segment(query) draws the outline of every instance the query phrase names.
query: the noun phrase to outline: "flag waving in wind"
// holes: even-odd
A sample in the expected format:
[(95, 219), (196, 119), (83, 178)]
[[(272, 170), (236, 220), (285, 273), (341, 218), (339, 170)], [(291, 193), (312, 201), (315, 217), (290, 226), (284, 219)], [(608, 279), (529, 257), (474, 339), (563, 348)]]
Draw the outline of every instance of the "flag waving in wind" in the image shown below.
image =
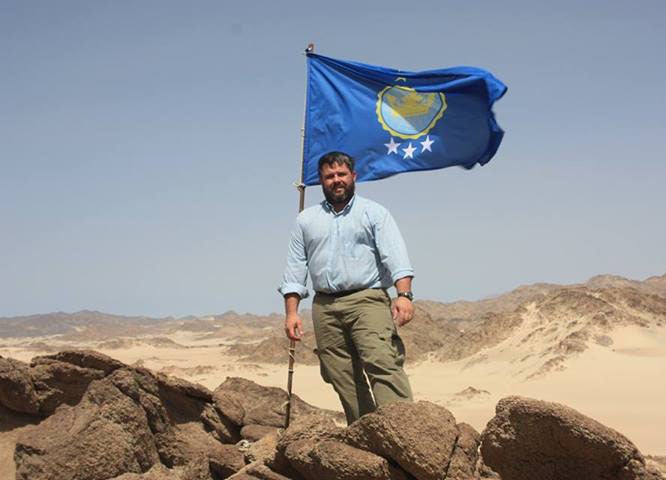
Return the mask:
[(346, 152), (355, 158), (358, 181), (369, 181), (383, 178), (402, 172), (437, 169), (452, 166), (471, 168), (478, 163), (483, 165), (491, 159), (499, 147), (504, 133), (496, 122), (492, 110), (493, 103), (504, 95), (508, 88), (488, 71), (471, 67), (460, 67), (419, 72), (409, 72), (352, 62), (343, 61), (308, 53), (308, 71), (303, 168), (303, 184), (309, 186), (319, 184), (317, 162), (321, 155), (334, 150)]

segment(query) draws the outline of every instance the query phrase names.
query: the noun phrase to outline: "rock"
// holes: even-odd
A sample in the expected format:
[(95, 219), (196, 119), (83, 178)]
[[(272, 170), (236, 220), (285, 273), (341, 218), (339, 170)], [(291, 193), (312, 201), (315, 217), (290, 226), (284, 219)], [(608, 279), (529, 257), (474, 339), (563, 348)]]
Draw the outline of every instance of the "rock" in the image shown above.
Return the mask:
[(54, 412), (57, 407), (64, 403), (71, 405), (78, 403), (91, 381), (103, 378), (107, 372), (123, 364), (96, 352), (83, 352), (68, 351), (53, 355), (34, 358), (30, 365), (11, 359), (0, 358), (0, 403), (11, 410), (34, 415), (47, 416)]
[(277, 430), (264, 436), (259, 440), (251, 444), (247, 449), (244, 455), (244, 458), (247, 463), (259, 462), (263, 464), (270, 464), (274, 462), (276, 452), (277, 448), (278, 434)]
[(40, 401), (32, 381), (32, 377), (28, 365), (15, 359), (0, 357), (0, 404), (9, 409), (17, 412), (35, 415), (39, 414)]
[(235, 445), (222, 445), (220, 444), (215, 446), (209, 451), (208, 456), (211, 473), (220, 478), (226, 478), (237, 472), (245, 466), (244, 457), (243, 455)]
[(219, 387), (213, 393), (213, 400), (216, 408), (220, 414), (224, 416), (236, 425), (240, 427), (243, 426), (243, 419), (245, 412), (242, 404), (241, 395), (235, 392), (220, 390)]
[(136, 402), (144, 412), (156, 447), (161, 461), (168, 466), (182, 464), (182, 456), (179, 452), (176, 434), (170, 415), (159, 397), (159, 389), (157, 379), (153, 373), (144, 369), (121, 369), (113, 372), (106, 380), (110, 382), (124, 394)]
[(454, 417), (447, 409), (427, 401), (420, 401), (416, 403), (406, 402), (396, 402), (380, 406), (375, 412), (365, 415), (348, 427), (345, 433), (346, 443), (391, 460), (407, 472), (420, 480), (439, 480), (445, 478), (454, 450), (459, 433)]
[[(284, 451), (280, 452), (286, 460), (287, 469), (283, 466), (277, 470), (288, 475), (292, 470), (307, 480), (317, 478), (317, 473), (313, 465), (310, 456), (314, 442), (302, 439), (296, 440), (288, 444)], [(288, 476), (294, 476), (293, 474)]]
[[(280, 428), (284, 427), (286, 415), (287, 393), (280, 388), (263, 386), (246, 379), (237, 377), (229, 377), (214, 391), (213, 398), (219, 399), (218, 408), (229, 418), (237, 416), (240, 410), (236, 405), (241, 405), (243, 412), (242, 425), (260, 425)], [(295, 395), (292, 395), (292, 421), (302, 415), (323, 412), (323, 410), (308, 404)], [(225, 411), (225, 405), (221, 403), (226, 401), (226, 409), (233, 405), (228, 415)], [(221, 396), (224, 392), (225, 396)]]
[[(240, 437), (238, 427), (219, 415), (212, 402), (204, 400), (213, 396), (203, 387), (180, 380), (157, 375), (145, 369), (124, 367), (112, 371), (105, 379), (92, 381), (80, 402), (74, 407), (60, 408), (51, 416), (37, 426), (31, 427), (18, 438), (16, 449), (17, 479), (75, 478), (79, 480), (107, 479), (129, 473), (157, 479), (161, 475), (190, 480), (209, 480), (228, 477), (245, 466), (244, 456), (235, 445), (225, 445), (221, 442), (235, 443)], [(52, 359), (42, 359), (34, 368), (50, 367), (66, 365), (77, 370), (74, 376), (90, 371), (104, 373), (100, 370), (88, 370)], [(146, 472), (159, 463), (168, 468), (167, 472), (156, 467), (152, 473)]]
[(29, 428), (18, 438), (15, 452), (16, 480), (49, 480), (63, 478), (75, 478), (79, 480), (103, 480), (127, 473), (143, 473), (160, 461), (144, 411), (110, 382), (98, 379), (91, 384), (78, 406), (62, 408), (38, 425)]
[(238, 426), (233, 423), (225, 417), (219, 414), (218, 410), (211, 403), (206, 403), (203, 409), (200, 417), (203, 424), (207, 431), (211, 432), (218, 441), (229, 444), (234, 444), (241, 439), (241, 433), (239, 430)]
[(501, 399), (496, 408), (496, 415), (488, 424), (482, 435), (481, 451), (484, 462), (500, 475), (503, 480), (562, 480), (569, 479), (604, 480), (657, 479), (656, 474), (647, 471), (645, 460), (633, 443), (621, 434), (578, 412), (563, 405), (514, 396)]
[(477, 463), (475, 472), (476, 476), (472, 478), (477, 478), (485, 480), (486, 479), (493, 479), (495, 480), (500, 479), (500, 476), (483, 462), (483, 457), (479, 456)]
[(320, 480), (362, 480), (407, 479), (406, 475), (398, 469), (391, 469), (388, 460), (372, 453), (358, 449), (336, 441), (324, 440), (315, 444), (311, 449), (309, 456), (311, 463), (307, 471), (315, 473), (310, 478)]
[(212, 402), (212, 392), (205, 387), (201, 385), (190, 382), (186, 380), (161, 374), (156, 374), (161, 395), (162, 395), (168, 400), (172, 397), (188, 397), (208, 402)]
[(183, 480), (183, 477), (176, 471), (167, 468), (161, 464), (156, 464), (148, 471), (142, 474), (134, 473), (125, 473), (110, 480)]
[(259, 425), (246, 425), (241, 429), (240, 434), (241, 437), (250, 441), (255, 442), (259, 440), (265, 436), (278, 431), (278, 429), (274, 427), (270, 427)]
[(106, 376), (117, 369), (126, 367), (127, 365), (104, 354), (90, 350), (66, 350), (53, 355), (40, 356), (33, 358), (31, 365), (34, 366), (45, 362), (49, 362), (53, 360), (70, 364), (87, 369), (101, 370)]
[[(321, 414), (299, 416), (278, 438), (274, 459), (266, 462), (273, 470), (290, 477), (299, 475), (292, 464), (292, 460), (299, 463), (301, 445), (305, 450), (304, 456), (308, 454), (314, 443), (324, 440), (343, 440), (345, 429), (336, 425), (331, 417)], [(304, 463), (306, 469), (308, 463), (304, 459)]]
[(228, 480), (291, 480), (291, 479), (272, 470), (267, 466), (259, 462), (255, 462), (248, 465), (235, 474), (229, 477)]
[(305, 440), (312, 442), (320, 440), (342, 440), (345, 436), (345, 429), (336, 425), (332, 418), (328, 416), (320, 414), (304, 415), (296, 420), (282, 434), (278, 439), (277, 446), (277, 451), (284, 451), (288, 445), (296, 441)]
[(39, 415), (51, 415), (57, 407), (64, 403), (74, 405), (79, 402), (91, 382), (104, 377), (104, 372), (100, 370), (82, 367), (69, 363), (44, 358), (41, 362), (33, 362), (30, 371), (39, 399)]
[(468, 480), (474, 478), (478, 459), (478, 449), (480, 442), (480, 435), (474, 428), (465, 423), (459, 423), (457, 427), (459, 434), (457, 439), (455, 448), (448, 467), (446, 480)]
[(132, 473), (126, 473), (109, 480), (214, 480), (209, 468), (208, 461), (204, 458), (194, 459), (187, 465), (170, 469), (161, 464), (156, 464), (148, 471), (142, 474)]

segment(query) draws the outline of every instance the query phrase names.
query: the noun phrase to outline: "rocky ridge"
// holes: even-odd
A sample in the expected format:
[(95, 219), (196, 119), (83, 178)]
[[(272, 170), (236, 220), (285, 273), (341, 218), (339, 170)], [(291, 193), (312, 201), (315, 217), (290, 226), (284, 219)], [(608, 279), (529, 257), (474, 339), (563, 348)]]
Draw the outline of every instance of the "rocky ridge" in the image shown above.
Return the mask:
[[(485, 478), (562, 480), (575, 478), (633, 480), (662, 480), (654, 461), (647, 461), (631, 442), (622, 435), (565, 406), (518, 397), (505, 398), (498, 403), (496, 415), (481, 435), (468, 425), (457, 421), (448, 409), (430, 402), (386, 404), (347, 427), (341, 426), (341, 415), (312, 407), (294, 395), (291, 426), (284, 430), (286, 393), (279, 388), (265, 387), (239, 377), (228, 378), (214, 391), (183, 380), (125, 364), (94, 351), (66, 351), (34, 358), (30, 364), (0, 357), (0, 449), (10, 445), (12, 452), (0, 452), (0, 458), (14, 458), (14, 470), (0, 478), (51, 480), (215, 480), (227, 478), (238, 480), (367, 480), (372, 479), (465, 480)], [(473, 388), (463, 394), (478, 394)]]
[[(487, 351), (501, 344), (510, 345), (516, 353), (515, 364), (521, 364), (523, 378), (546, 374), (550, 371), (565, 368), (567, 359), (580, 354), (592, 345), (612, 347), (612, 332), (629, 324), (651, 329), (666, 326), (666, 274), (639, 281), (611, 275), (599, 275), (582, 284), (564, 285), (541, 283), (519, 287), (509, 293), (473, 302), (462, 301), (445, 304), (431, 301), (416, 301), (415, 320), (400, 331), (406, 346), (408, 363), (431, 359), (448, 362), (466, 360), (471, 363), (482, 361)], [(201, 345), (224, 349), (244, 362), (280, 364), (284, 362), (285, 353), (282, 315), (255, 315), (232, 312), (211, 316), (155, 319), (146, 317), (125, 317), (89, 311), (72, 314), (60, 313), (7, 318), (0, 318), (0, 337), (26, 338), (13, 344), (30, 351), (48, 353), (71, 347), (109, 350), (137, 345), (145, 345), (163, 348), (181, 348), (177, 341), (169, 340), (169, 335), (187, 332)], [(306, 333), (298, 349), (299, 363), (315, 365), (318, 359), (313, 352), (315, 344), (311, 326), (310, 312), (304, 310), (303, 317)], [(545, 340), (544, 346), (538, 345), (534, 339)]]
[[(589, 286), (556, 287), (551, 285), (538, 287), (511, 297), (510, 305), (517, 297), (526, 301), (512, 310), (502, 308), (462, 320), (434, 316), (442, 311), (427, 303), (416, 302), (415, 320), (400, 330), (407, 352), (407, 360), (413, 362), (429, 359), (445, 362), (466, 361), (468, 365), (483, 361), (494, 351), (511, 352), (508, 361), (516, 365), (520, 376), (527, 380), (566, 367), (567, 360), (581, 354), (593, 345), (612, 348), (614, 331), (626, 327), (637, 327), (647, 329), (666, 329), (666, 295), (656, 295), (654, 287), (637, 289), (617, 280), (607, 279), (602, 282), (598, 279), (591, 283), (604, 286), (596, 289)], [(232, 346), (229, 351), (240, 356), (244, 361), (279, 363), (284, 361), (284, 335), (277, 328), (275, 333), (259, 343)], [(300, 363), (317, 364), (316, 356), (312, 354), (314, 339), (311, 332), (307, 332), (297, 351)]]

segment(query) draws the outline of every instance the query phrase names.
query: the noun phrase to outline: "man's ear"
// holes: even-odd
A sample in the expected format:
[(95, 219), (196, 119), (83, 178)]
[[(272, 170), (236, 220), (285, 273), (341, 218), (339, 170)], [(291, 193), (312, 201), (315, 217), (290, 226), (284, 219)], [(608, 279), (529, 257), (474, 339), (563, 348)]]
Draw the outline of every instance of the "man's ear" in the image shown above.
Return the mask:
[(357, 176), (356, 171), (355, 171), (353, 172), (352, 173), (352, 178), (354, 182), (356, 182)]

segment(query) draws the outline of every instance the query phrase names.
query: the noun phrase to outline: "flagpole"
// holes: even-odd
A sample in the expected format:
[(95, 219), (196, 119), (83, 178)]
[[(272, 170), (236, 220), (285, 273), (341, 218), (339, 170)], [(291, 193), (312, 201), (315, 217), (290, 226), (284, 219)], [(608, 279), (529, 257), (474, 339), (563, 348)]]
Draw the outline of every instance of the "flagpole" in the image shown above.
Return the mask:
[[(287, 404), (286, 411), (285, 428), (289, 428), (290, 422), (292, 399), (292, 391), (296, 343), (294, 340), (290, 340), (289, 345), (288, 381), (287, 384)], [(306, 94), (304, 102), (303, 117), (303, 121), (301, 129), (301, 173), (300, 182), (296, 184), (299, 194), (299, 213), (304, 210), (305, 200), (304, 169), (304, 152), (305, 130), (305, 122), (307, 102), (307, 84), (306, 87)], [(314, 44), (310, 43), (305, 50), (305, 54), (314, 52)]]

